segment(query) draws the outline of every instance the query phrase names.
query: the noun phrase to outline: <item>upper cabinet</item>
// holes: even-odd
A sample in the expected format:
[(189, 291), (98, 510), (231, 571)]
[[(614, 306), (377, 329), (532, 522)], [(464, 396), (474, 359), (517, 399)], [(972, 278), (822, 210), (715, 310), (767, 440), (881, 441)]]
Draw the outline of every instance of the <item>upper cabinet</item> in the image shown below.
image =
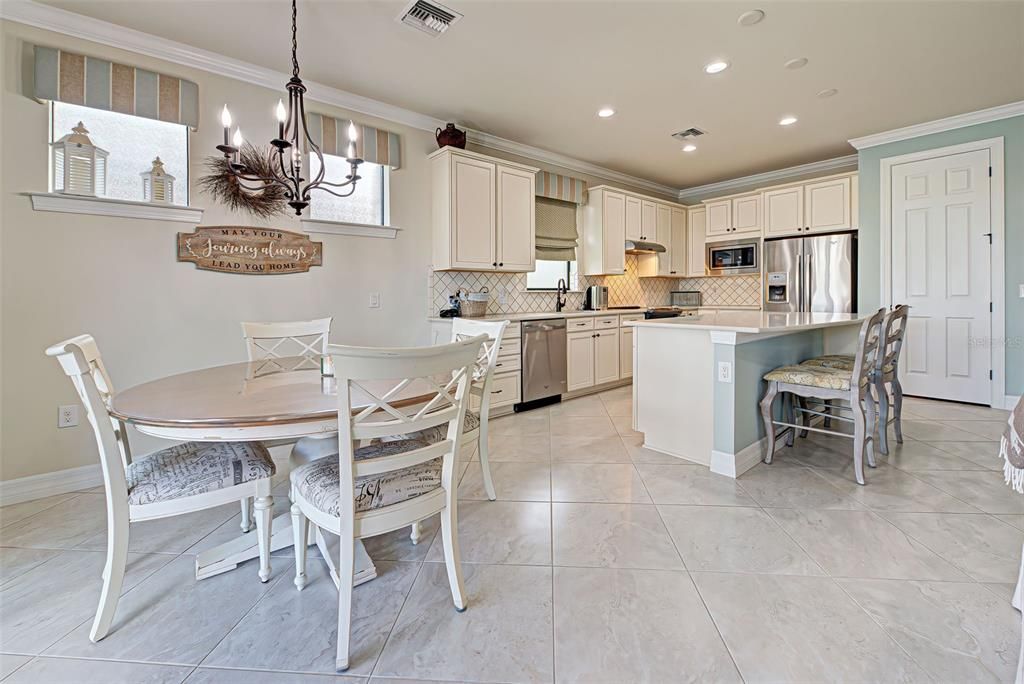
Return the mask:
[(686, 277), (705, 277), (705, 271), (706, 211), (706, 207), (702, 206), (689, 208), (687, 215), (687, 246)]
[(582, 275), (625, 274), (625, 248), (627, 217), (627, 195), (620, 191), (601, 186), (589, 191), (587, 204), (584, 211), (583, 252)]
[(762, 194), (764, 210), (764, 237), (773, 237), (820, 232), (849, 230), (858, 228), (858, 213), (857, 206), (858, 176), (854, 174), (841, 174), (808, 182), (765, 189)]
[(671, 246), (669, 262), (669, 275), (675, 277), (685, 277), (687, 273), (688, 246), (687, 233), (687, 211), (681, 207), (671, 207)]
[(625, 239), (634, 240), (640, 240), (642, 234), (641, 230), (642, 214), (642, 199), (632, 196), (625, 196)]
[(430, 156), (432, 181), (432, 240), (434, 270), (531, 271), (535, 268), (535, 168), (445, 146)]
[(641, 232), (640, 239), (647, 241), (656, 241), (657, 228), (658, 224), (658, 204), (652, 201), (642, 201), (641, 220)]
[(657, 277), (676, 278), (683, 277), (686, 269), (687, 241), (687, 207), (603, 185), (590, 188), (584, 211), (581, 270), (581, 275), (620, 275), (625, 273), (625, 240), (653, 242), (665, 246), (666, 252), (638, 254), (637, 273), (639, 277)]
[(706, 234), (708, 239), (718, 239), (724, 237), (757, 235), (761, 234), (761, 192), (756, 192), (704, 201), (706, 212)]

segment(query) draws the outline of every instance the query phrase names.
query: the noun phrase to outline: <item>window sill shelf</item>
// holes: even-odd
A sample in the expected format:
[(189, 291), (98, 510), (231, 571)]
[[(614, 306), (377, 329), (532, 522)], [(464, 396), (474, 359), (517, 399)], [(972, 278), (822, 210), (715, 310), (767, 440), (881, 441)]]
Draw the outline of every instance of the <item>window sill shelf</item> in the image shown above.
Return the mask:
[(378, 225), (318, 220), (302, 220), (302, 228), (309, 233), (314, 233), (388, 239), (395, 239), (401, 229), (393, 226), (384, 226)]
[(172, 221), (196, 225), (202, 222), (203, 209), (185, 206), (72, 195), (57, 193), (27, 193), (31, 198), (33, 210), (142, 219)]

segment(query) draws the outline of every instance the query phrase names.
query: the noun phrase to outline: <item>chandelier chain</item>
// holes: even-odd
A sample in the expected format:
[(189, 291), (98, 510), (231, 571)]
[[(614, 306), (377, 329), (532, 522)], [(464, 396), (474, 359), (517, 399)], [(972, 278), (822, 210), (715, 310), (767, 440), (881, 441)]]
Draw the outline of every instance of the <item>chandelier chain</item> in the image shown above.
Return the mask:
[(299, 66), (297, 58), (297, 0), (292, 0), (292, 13), (291, 17), (292, 23), (292, 51), (293, 77), (299, 77)]

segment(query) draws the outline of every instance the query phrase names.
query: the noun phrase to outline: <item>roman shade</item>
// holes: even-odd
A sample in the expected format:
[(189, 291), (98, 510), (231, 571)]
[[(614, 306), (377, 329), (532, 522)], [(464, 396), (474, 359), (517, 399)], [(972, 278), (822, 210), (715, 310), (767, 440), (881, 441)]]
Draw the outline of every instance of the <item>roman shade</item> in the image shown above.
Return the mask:
[(535, 251), (537, 259), (544, 260), (571, 261), (576, 260), (576, 251), (578, 236), (576, 218), (578, 205), (565, 201), (538, 196), (535, 201), (536, 205), (535, 217), (536, 235)]
[(34, 49), (34, 86), (33, 95), (37, 100), (62, 102), (186, 125), (194, 129), (198, 127), (199, 115), (198, 85), (193, 82), (131, 66), (69, 52), (64, 50), (36, 45)]
[[(351, 122), (355, 124), (358, 133), (355, 148), (355, 156), (365, 161), (387, 166), (397, 170), (401, 165), (400, 140), (398, 134), (356, 122)], [(347, 157), (349, 141), (347, 130), (351, 120), (312, 113), (307, 120), (310, 135), (323, 154)]]
[(580, 204), (586, 203), (587, 183), (582, 180), (545, 171), (538, 171), (536, 175), (536, 196)]

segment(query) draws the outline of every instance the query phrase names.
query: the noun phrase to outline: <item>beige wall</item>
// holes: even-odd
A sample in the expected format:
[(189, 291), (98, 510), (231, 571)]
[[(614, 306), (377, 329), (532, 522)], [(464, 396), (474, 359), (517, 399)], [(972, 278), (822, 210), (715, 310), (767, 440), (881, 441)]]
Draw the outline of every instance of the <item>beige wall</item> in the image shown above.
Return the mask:
[[(253, 277), (204, 272), (175, 260), (175, 235), (188, 224), (32, 211), (26, 192), (47, 190), (47, 107), (25, 96), (22, 73), (31, 66), (27, 43), (56, 46), (188, 78), (200, 85), (201, 126), (190, 138), (192, 179), (202, 174), (201, 161), (221, 141), (216, 112), (225, 101), (252, 141), (274, 134), (271, 111), (281, 93), (14, 23), (2, 22), (3, 96), (0, 118), (0, 186), (2, 190), (0, 366), (2, 381), (0, 431), (0, 481), (96, 463), (95, 445), (86, 424), (58, 431), (56, 424), (57, 405), (76, 402), (73, 389), (54, 361), (44, 356), (43, 349), (55, 342), (84, 331), (96, 337), (117, 387), (126, 387), (172, 373), (245, 359), (238, 321), (300, 319), (334, 315), (333, 343), (405, 345), (427, 343), (429, 328), (425, 317), (430, 245), (430, 187), (426, 155), (436, 147), (433, 134), (358, 115), (359, 119), (400, 133), (404, 167), (391, 175), (391, 220), (402, 229), (397, 240), (322, 235), (325, 265), (307, 274)], [(190, 203), (205, 209), (203, 224), (259, 224), (249, 216), (233, 214), (194, 190)], [(276, 227), (299, 231), (300, 224), (288, 217), (269, 222)], [(381, 309), (368, 309), (369, 292), (381, 292)], [(315, 110), (346, 118), (352, 113), (318, 105)], [(147, 451), (156, 441), (137, 439), (136, 451)]]

